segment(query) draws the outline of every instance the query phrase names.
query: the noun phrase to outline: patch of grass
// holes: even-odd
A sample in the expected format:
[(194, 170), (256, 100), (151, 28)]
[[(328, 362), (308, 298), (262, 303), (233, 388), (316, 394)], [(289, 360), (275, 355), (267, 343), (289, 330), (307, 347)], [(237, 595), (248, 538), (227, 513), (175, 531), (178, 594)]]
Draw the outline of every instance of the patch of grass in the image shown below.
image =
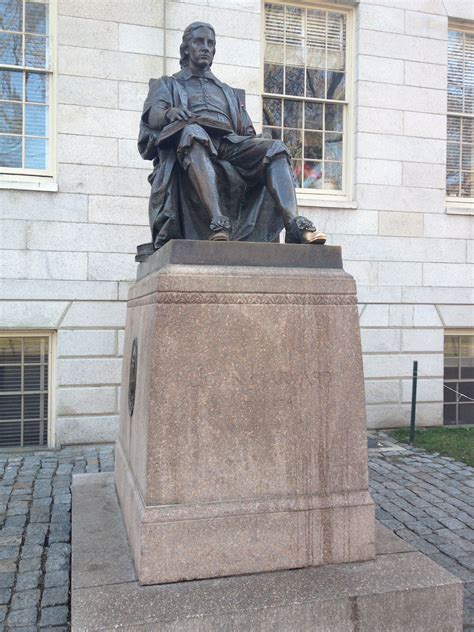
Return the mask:
[[(435, 427), (433, 428), (416, 429), (415, 436), (414, 446), (422, 448), (430, 452), (438, 452), (443, 455), (452, 457), (474, 468), (474, 427)], [(396, 439), (401, 442), (408, 443), (409, 437), (409, 428), (401, 428), (389, 432)]]

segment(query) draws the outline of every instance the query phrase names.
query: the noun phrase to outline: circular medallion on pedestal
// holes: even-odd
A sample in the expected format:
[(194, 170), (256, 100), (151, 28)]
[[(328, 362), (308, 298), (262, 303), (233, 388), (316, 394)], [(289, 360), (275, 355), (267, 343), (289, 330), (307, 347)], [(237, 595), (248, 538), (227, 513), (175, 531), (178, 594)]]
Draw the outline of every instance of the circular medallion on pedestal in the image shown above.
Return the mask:
[(129, 378), (128, 401), (128, 407), (130, 416), (132, 416), (134, 409), (136, 388), (137, 366), (138, 347), (137, 338), (133, 340), (130, 359)]

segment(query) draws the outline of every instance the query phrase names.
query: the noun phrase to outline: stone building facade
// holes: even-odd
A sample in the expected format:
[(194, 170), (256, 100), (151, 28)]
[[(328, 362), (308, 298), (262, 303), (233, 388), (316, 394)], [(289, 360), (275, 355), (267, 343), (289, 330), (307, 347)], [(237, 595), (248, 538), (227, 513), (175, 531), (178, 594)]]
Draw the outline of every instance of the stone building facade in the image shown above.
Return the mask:
[[(474, 191), (469, 188), (469, 172), (474, 170), (469, 98), (474, 99), (469, 64), (474, 64), (474, 6), (470, 0), (374, 0), (322, 2), (318, 0), (266, 3), (255, 0), (18, 0), (25, 15), (46, 3), (45, 45), (50, 51), (50, 61), (38, 62), (49, 87), (48, 133), (30, 133), (42, 147), (40, 135), (48, 137), (49, 164), (40, 160), (31, 148), (27, 123), (17, 128), (15, 140), (4, 139), (3, 152), (22, 145), (17, 163), (4, 160), (0, 169), (0, 350), (14, 339), (44, 338), (50, 359), (41, 388), (49, 393), (41, 409), (50, 445), (114, 440), (117, 426), (121, 358), (127, 291), (136, 273), (135, 245), (149, 240), (147, 209), (149, 164), (140, 159), (136, 146), (138, 124), (149, 78), (177, 72), (179, 46), (184, 25), (201, 19), (216, 26), (217, 50), (213, 71), (220, 79), (246, 91), (246, 106), (257, 127), (278, 127), (278, 121), (262, 118), (262, 92), (272, 106), (289, 108), (293, 88), (276, 103), (275, 88), (266, 84), (277, 64), (285, 65), (285, 78), (299, 66), (306, 72), (320, 64), (325, 87), (321, 99), (326, 113), (343, 103), (340, 125), (326, 115), (324, 131), (305, 134), (303, 143), (316, 174), (305, 180), (307, 165), (298, 153), (301, 211), (329, 234), (328, 243), (342, 245), (345, 269), (357, 279), (365, 369), (368, 422), (370, 428), (404, 426), (409, 420), (412, 360), (419, 360), (418, 423), (428, 425), (443, 423), (443, 381), (445, 336), (451, 335), (453, 345), (464, 343), (467, 367), (472, 366), (474, 324), (472, 283)], [(460, 51), (465, 110), (454, 110), (454, 123), (463, 118), (461, 138), (447, 135), (449, 50)], [(32, 73), (30, 64), (3, 56), (0, 72)], [(28, 20), (9, 26), (6, 13), (0, 25), (6, 38), (28, 28)], [(12, 389), (2, 384), (10, 402), (24, 401), (25, 379)], [(324, 53), (325, 63), (297, 57), (309, 44)], [(448, 140), (456, 157), (462, 151), (464, 185), (447, 152)], [(462, 49), (449, 48), (448, 31), (453, 28), (464, 36)], [(345, 91), (329, 93), (329, 76), (345, 82)], [(16, 97), (28, 117), (28, 90)], [(3, 93), (0, 103), (6, 113), (8, 99)], [(33, 36), (25, 35), (22, 43), (27, 49)], [(2, 421), (10, 419), (6, 403)]]

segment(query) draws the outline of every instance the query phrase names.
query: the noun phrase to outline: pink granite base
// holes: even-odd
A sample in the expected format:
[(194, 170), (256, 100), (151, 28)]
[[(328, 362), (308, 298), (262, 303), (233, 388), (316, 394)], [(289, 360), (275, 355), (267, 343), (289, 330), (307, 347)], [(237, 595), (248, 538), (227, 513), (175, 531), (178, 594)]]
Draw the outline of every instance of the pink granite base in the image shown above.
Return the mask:
[[(139, 582), (149, 584), (366, 560), (374, 557), (374, 508), (368, 492), (365, 404), (355, 282), (339, 268), (224, 265), (165, 264), (135, 284), (129, 294), (122, 383), (121, 422), (117, 451), (116, 485)], [(137, 387), (133, 415), (128, 413), (128, 385), (130, 357), (133, 339), (138, 343)]]

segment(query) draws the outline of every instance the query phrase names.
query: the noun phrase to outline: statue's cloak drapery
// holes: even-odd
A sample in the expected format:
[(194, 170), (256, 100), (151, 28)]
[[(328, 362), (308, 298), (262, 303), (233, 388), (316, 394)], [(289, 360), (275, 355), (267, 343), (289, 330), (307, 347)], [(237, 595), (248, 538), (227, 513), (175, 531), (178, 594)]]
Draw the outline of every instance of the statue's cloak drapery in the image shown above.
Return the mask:
[[(166, 75), (160, 79), (150, 79), (149, 92), (144, 104), (139, 133), (138, 146), (141, 155), (144, 159), (153, 160), (154, 168), (149, 178), (151, 189), (149, 208), (149, 216), (154, 249), (159, 248), (171, 239), (207, 239), (210, 234), (208, 213), (202, 207), (188, 179), (187, 173), (178, 162), (175, 147), (165, 149), (158, 146), (160, 131), (167, 123), (165, 113), (171, 107), (187, 107), (187, 95), (184, 80), (184, 70), (170, 77)], [(233, 228), (230, 239), (245, 241), (275, 241), (284, 226), (279, 213), (275, 213), (274, 202), (260, 178), (242, 177), (238, 170), (227, 161), (216, 158), (215, 163), (218, 177), (221, 213), (230, 218)], [(215, 82), (221, 87), (228, 102), (234, 133), (227, 135), (225, 142), (239, 143), (246, 137), (256, 135), (253, 126), (235, 91), (227, 85), (214, 78)], [(148, 115), (152, 106), (157, 106), (162, 113), (159, 129), (152, 129), (148, 122)]]

